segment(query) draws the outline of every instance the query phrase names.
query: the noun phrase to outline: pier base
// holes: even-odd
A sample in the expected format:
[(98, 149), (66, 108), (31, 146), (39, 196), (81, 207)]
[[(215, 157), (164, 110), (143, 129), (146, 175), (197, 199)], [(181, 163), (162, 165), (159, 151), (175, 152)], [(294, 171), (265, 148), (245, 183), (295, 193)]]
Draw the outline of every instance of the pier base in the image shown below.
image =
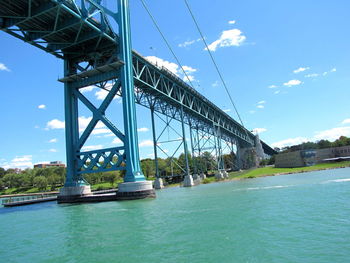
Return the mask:
[(74, 202), (75, 199), (85, 196), (89, 196), (92, 195), (91, 189), (90, 185), (83, 185), (81, 186), (65, 186), (60, 189), (59, 194), (57, 198), (57, 202), (60, 203), (67, 203)]
[(164, 188), (164, 186), (162, 178), (156, 178), (156, 180), (154, 182), (154, 188), (156, 189), (160, 189)]
[(194, 182), (192, 176), (193, 175), (189, 175), (185, 176), (183, 183), (183, 186), (186, 187), (190, 187), (194, 186)]
[(206, 179), (206, 174), (205, 173), (201, 173), (200, 176), (202, 180)]
[(197, 180), (200, 179), (198, 174), (194, 174), (193, 176), (193, 180)]
[(154, 198), (156, 197), (154, 188), (153, 187), (153, 182), (151, 181), (141, 181), (139, 182), (128, 182), (122, 183), (118, 185), (118, 191), (116, 195), (119, 201), (120, 200), (130, 200), (141, 199), (150, 197)]
[(216, 180), (223, 180), (224, 178), (224, 176), (222, 172), (220, 171), (218, 171), (215, 175)]
[(223, 170), (222, 173), (225, 179), (228, 179), (229, 177), (228, 173), (226, 172), (228, 171)]

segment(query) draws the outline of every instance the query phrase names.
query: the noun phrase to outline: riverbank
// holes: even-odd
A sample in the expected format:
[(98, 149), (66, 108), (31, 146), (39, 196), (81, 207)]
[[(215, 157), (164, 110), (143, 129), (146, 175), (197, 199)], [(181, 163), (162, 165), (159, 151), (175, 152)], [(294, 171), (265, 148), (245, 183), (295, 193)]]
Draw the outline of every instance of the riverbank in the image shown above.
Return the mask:
[(290, 168), (276, 168), (272, 166), (258, 168), (239, 172), (235, 172), (229, 173), (229, 178), (232, 179), (239, 179), (252, 178), (270, 176), (274, 176), (287, 174), (302, 173), (316, 171), (341, 168), (350, 167), (350, 161), (343, 161), (345, 162), (327, 163), (317, 164), (313, 166), (304, 167)]
[[(343, 162), (330, 163), (326, 163), (318, 164), (313, 166), (292, 168), (277, 168), (270, 166), (234, 172), (230, 172), (227, 180), (236, 180), (253, 178), (271, 176), (275, 176), (287, 174), (302, 173), (324, 170), (341, 168), (350, 167), (350, 161), (345, 161)], [(0, 195), (0, 198), (6, 197), (10, 197), (30, 195), (51, 194), (56, 192), (40, 192), (34, 193), (30, 191), (18, 194), (14, 194)], [(112, 185), (109, 183), (102, 183), (91, 186), (93, 191), (100, 190), (106, 190), (116, 188), (116, 185)], [(210, 183), (219, 182), (221, 181), (216, 180), (215, 176), (210, 177), (202, 181), (202, 183), (206, 184)], [(178, 183), (176, 184), (171, 184), (164, 187), (176, 187), (181, 185)]]
[[(302, 173), (324, 170), (335, 169), (350, 167), (350, 161), (343, 161), (345, 162), (329, 163), (324, 163), (306, 167), (288, 168), (276, 168), (273, 166), (269, 166), (239, 171), (229, 173), (229, 178), (225, 180), (235, 180), (255, 178), (259, 177), (274, 176), (289, 174)], [(207, 177), (202, 183), (206, 184), (210, 183), (219, 182), (221, 181), (216, 180), (215, 176), (211, 177)]]

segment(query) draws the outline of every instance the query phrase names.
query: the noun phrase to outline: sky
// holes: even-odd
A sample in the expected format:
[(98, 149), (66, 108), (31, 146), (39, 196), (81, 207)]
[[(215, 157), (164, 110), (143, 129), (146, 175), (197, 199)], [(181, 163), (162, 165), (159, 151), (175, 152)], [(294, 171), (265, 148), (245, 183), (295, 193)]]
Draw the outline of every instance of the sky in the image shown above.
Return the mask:
[[(222, 0), (214, 2), (207, 0), (188, 0), (220, 69), (246, 128), (258, 132), (261, 139), (273, 147), (280, 147), (323, 139), (334, 140), (342, 135), (350, 136), (350, 62), (350, 34), (348, 34), (350, 2), (345, 0), (286, 0), (282, 1), (266, 0)], [(0, 167), (25, 168), (37, 163), (59, 160), (65, 162), (63, 84), (57, 81), (63, 74), (62, 61), (5, 33), (0, 31), (0, 84), (1, 98), (0, 109), (2, 113), (0, 135)], [(234, 118), (238, 119), (192, 20), (182, 0), (175, 1), (145, 0), (189, 77), (197, 90)], [(152, 23), (139, 0), (130, 0), (133, 48), (153, 62), (164, 66), (184, 79), (183, 73)], [(153, 158), (153, 149), (149, 110), (138, 105), (137, 109), (139, 144), (141, 158)], [(100, 123), (82, 150), (111, 147), (121, 144)], [(122, 127), (121, 98), (116, 98), (108, 111), (110, 118), (118, 127)], [(106, 94), (97, 89), (89, 88), (83, 91), (97, 106)], [(85, 128), (92, 114), (81, 106), (80, 117), (80, 129)], [(175, 150), (176, 146), (167, 146), (164, 142), (162, 146), (165, 153)], [(167, 139), (179, 137), (176, 133), (167, 129)], [(160, 134), (162, 121), (158, 118), (157, 133)], [(111, 7), (111, 1), (105, 1)]]

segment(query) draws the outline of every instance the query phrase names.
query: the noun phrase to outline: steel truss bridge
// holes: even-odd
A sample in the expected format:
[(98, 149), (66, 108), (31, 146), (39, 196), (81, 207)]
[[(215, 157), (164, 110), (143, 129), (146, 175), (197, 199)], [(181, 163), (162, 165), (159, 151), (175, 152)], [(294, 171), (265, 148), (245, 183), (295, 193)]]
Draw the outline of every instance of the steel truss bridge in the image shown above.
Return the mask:
[[(86, 173), (126, 169), (127, 173), (125, 181), (143, 180), (140, 165), (136, 125), (135, 102), (150, 109), (152, 117), (152, 123), (155, 155), (157, 158), (157, 137), (155, 133), (154, 114), (160, 114), (181, 122), (182, 126), (182, 142), (187, 161), (184, 170), (189, 175), (187, 144), (184, 125), (189, 125), (190, 131), (192, 154), (200, 155), (205, 149), (205, 143), (200, 143), (203, 138), (214, 138), (219, 164), (219, 169), (223, 169), (220, 159), (222, 154), (222, 143), (230, 148), (236, 144), (237, 149), (255, 147), (255, 135), (245, 128), (181, 79), (166, 69), (153, 64), (135, 51), (131, 51), (128, 0), (118, 0), (118, 11), (113, 11), (103, 6), (100, 0), (0, 0), (0, 30), (28, 43), (64, 61), (64, 78), (60, 79), (65, 85), (65, 114), (66, 126), (67, 178), (66, 185), (73, 185), (85, 183), (82, 174)], [(82, 147), (100, 120), (123, 142), (124, 146), (85, 152), (81, 151)], [(106, 117), (105, 113), (116, 94), (123, 97), (124, 134)], [(108, 91), (107, 96), (99, 108), (95, 107), (78, 89), (92, 85)], [(93, 113), (93, 118), (83, 133), (79, 136), (78, 123), (78, 99)], [(264, 152), (269, 155), (275, 154), (274, 150), (265, 143), (261, 142)], [(112, 27), (117, 23), (119, 31), (118, 35)], [(199, 138), (198, 134), (208, 134)]]

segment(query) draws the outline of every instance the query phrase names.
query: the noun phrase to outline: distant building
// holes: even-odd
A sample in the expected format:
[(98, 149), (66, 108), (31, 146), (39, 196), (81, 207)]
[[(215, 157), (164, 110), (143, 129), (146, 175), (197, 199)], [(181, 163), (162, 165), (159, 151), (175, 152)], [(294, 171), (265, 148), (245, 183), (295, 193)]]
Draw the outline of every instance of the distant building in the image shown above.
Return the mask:
[(350, 146), (341, 146), (343, 147), (338, 147), (322, 149), (312, 150), (303, 150), (291, 152), (283, 153), (276, 155), (275, 163), (275, 167), (280, 168), (288, 168), (310, 166), (319, 163), (325, 162), (345, 160), (350, 160)]
[(41, 168), (56, 167), (65, 167), (65, 163), (64, 165), (61, 161), (53, 161), (49, 163), (36, 164), (35, 163), (34, 168)]

